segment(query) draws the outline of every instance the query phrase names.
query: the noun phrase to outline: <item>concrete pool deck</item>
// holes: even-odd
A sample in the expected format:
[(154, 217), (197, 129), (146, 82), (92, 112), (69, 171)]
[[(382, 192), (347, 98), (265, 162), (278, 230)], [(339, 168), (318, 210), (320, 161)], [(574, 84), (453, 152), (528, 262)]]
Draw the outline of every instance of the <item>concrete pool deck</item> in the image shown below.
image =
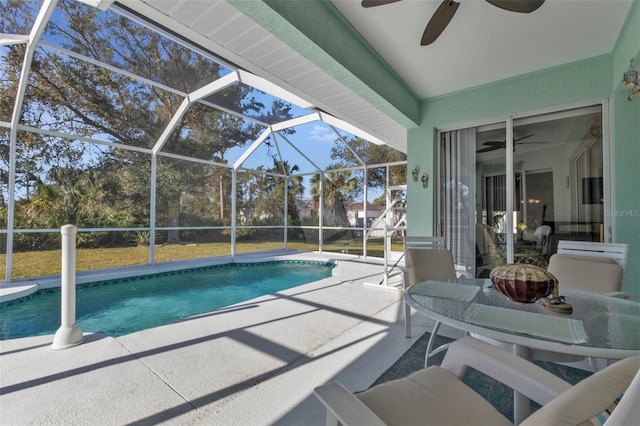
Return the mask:
[(72, 424), (93, 425), (149, 424), (282, 425), (323, 425), (326, 417), (322, 406), (312, 395), (314, 387), (336, 379), (352, 390), (366, 389), (420, 337), (429, 325), (423, 317), (414, 317), (414, 336), (410, 340), (404, 337), (403, 306), (400, 291), (373, 287), (364, 283), (378, 283), (382, 278), (383, 264), (366, 262), (353, 256), (300, 253), (278, 258), (325, 260), (331, 258), (339, 261), (332, 277), (189, 318), (180, 322), (115, 338), (85, 332), (86, 340), (81, 346), (61, 351), (50, 350), (53, 335), (0, 341), (0, 416), (3, 424)]

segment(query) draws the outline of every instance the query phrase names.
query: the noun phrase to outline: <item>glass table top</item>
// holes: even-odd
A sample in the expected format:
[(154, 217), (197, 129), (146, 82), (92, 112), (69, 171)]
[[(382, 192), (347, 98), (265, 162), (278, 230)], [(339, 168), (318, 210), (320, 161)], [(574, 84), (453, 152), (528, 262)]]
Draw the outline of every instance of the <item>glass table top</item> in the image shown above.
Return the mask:
[[(510, 335), (524, 337), (550, 343), (608, 350), (621, 351), (616, 357), (629, 356), (628, 351), (640, 351), (640, 303), (599, 294), (568, 289), (563, 289), (562, 293), (573, 308), (572, 314), (561, 314), (548, 311), (539, 301), (535, 303), (519, 303), (513, 301), (492, 287), (488, 280), (478, 279), (461, 279), (446, 281), (428, 281), (414, 285), (406, 291), (405, 298), (408, 303), (419, 311), (442, 322), (475, 333), (477, 327)], [(544, 343), (539, 346), (544, 349)]]

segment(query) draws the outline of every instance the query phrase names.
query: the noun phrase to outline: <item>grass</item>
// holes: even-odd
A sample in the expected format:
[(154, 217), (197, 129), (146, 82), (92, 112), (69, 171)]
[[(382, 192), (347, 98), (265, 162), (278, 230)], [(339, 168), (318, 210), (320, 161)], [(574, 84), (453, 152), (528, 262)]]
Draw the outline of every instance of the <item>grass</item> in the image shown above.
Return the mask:
[[(149, 263), (149, 246), (134, 246), (128, 247), (85, 249), (78, 249), (76, 255), (76, 271), (85, 271), (137, 265)], [(26, 252), (18, 252), (13, 254), (12, 279), (61, 274), (61, 250), (53, 250)], [(200, 243), (196, 244), (177, 244), (156, 246), (155, 255), (155, 262), (165, 262), (198, 258), (230, 255), (232, 246), (228, 243)], [(243, 241), (236, 244), (236, 253), (256, 252), (283, 249), (283, 241)], [(368, 245), (367, 255), (373, 257), (383, 257), (383, 247), (381, 241), (371, 241)], [(318, 249), (317, 244), (302, 242), (288, 242), (288, 248), (293, 250), (314, 251)], [(323, 251), (342, 253), (345, 249), (345, 244), (336, 242), (323, 244)], [(361, 240), (349, 241), (348, 254), (362, 255), (363, 249)], [(0, 254), (0, 277), (4, 277), (6, 273), (6, 255)], [(402, 243), (395, 241), (392, 250), (403, 251)]]

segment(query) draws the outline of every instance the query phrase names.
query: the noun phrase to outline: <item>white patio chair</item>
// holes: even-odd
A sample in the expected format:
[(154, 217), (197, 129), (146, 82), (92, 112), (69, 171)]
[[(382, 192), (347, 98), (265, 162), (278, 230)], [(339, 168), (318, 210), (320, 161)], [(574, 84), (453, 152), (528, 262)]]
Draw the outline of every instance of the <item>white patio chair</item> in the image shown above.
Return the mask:
[(339, 383), (333, 382), (316, 388), (314, 393), (327, 409), (327, 425), (388, 425), (508, 425), (512, 424), (487, 401), (461, 381), (467, 368), (471, 367), (503, 383), (543, 406), (522, 422), (521, 426), (600, 424), (608, 417), (607, 426), (637, 424), (640, 414), (640, 356), (625, 359), (614, 364), (573, 386), (534, 364), (522, 358), (468, 336), (453, 343), (449, 349), (441, 366), (433, 366), (419, 371), (406, 378), (384, 383), (361, 393), (353, 394)]
[[(626, 265), (626, 257), (627, 249), (626, 244), (614, 244), (568, 241), (560, 241), (557, 253), (550, 257), (548, 269), (558, 280), (560, 291), (567, 288), (604, 294), (608, 296), (623, 298), (629, 298), (630, 294), (621, 290), (623, 271), (622, 265)], [(584, 359), (584, 357), (574, 356), (544, 351), (534, 351), (531, 355), (533, 359), (557, 362), (575, 362)], [(599, 369), (597, 360), (589, 356), (587, 359), (592, 370), (596, 371)]]
[(578, 256), (558, 253), (551, 256), (549, 262), (548, 271), (552, 273), (558, 280), (560, 291), (567, 288), (593, 292), (624, 298), (629, 296), (628, 293), (620, 291), (622, 282), (623, 268), (611, 258), (590, 256)]
[[(436, 237), (408, 237), (405, 241), (405, 258), (404, 285), (405, 290), (417, 283), (429, 280), (445, 280), (457, 278), (452, 252), (443, 248), (437, 248), (444, 246), (444, 238)], [(431, 333), (425, 356), (425, 367), (428, 363), (428, 358), (448, 348), (448, 344), (441, 346), (434, 350), (432, 348), (439, 329), (441, 324), (440, 322), (436, 322)], [(411, 309), (409, 305), (405, 303), (405, 317), (406, 337), (411, 337)]]
[(583, 257), (602, 258), (608, 258), (613, 260), (625, 270), (628, 258), (628, 244), (624, 243), (607, 243), (583, 241), (577, 241), (559, 240), (558, 245), (557, 254), (563, 254)]

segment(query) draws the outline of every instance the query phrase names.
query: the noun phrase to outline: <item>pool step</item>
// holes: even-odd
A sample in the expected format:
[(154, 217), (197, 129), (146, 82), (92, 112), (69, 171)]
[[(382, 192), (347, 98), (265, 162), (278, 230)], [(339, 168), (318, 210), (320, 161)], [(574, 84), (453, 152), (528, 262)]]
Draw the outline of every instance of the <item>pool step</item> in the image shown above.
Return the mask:
[(23, 298), (29, 296), (37, 291), (39, 288), (38, 284), (30, 282), (20, 282), (18, 283), (13, 283), (0, 286), (0, 303), (4, 303)]

